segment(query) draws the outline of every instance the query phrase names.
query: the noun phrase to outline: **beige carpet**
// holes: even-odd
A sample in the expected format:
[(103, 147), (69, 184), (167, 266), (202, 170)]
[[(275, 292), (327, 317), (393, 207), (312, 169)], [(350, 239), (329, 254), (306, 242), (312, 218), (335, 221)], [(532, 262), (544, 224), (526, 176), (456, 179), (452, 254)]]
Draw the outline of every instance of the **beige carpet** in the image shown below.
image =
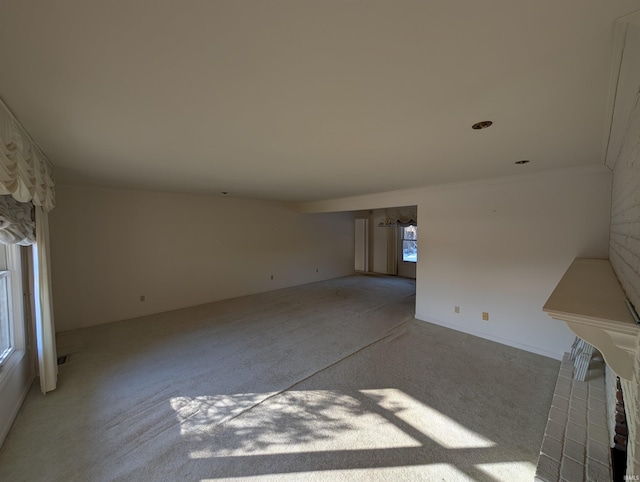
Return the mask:
[(367, 276), (353, 276), (60, 334), (59, 354), (69, 354), (69, 361), (60, 367), (59, 389), (43, 397), (33, 386), (0, 453), (0, 480), (15, 481), (194, 481), (218, 479), (255, 480), (446, 480), (532, 480), (559, 365), (555, 361), (413, 319), (415, 282), (405, 279)]

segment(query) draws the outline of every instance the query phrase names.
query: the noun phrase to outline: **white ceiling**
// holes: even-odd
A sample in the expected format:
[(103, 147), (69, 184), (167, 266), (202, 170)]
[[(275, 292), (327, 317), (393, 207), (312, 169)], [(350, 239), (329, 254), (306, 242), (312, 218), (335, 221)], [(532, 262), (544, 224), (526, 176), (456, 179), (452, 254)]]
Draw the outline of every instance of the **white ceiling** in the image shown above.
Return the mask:
[[(415, 0), (223, 0), (3, 0), (0, 6), (0, 95), (54, 164), (59, 182), (207, 193), (230, 191), (233, 196), (290, 201), (308, 201), (602, 162), (615, 19), (640, 8), (640, 0)], [(470, 125), (485, 118), (495, 122), (489, 130), (473, 131)], [(526, 166), (513, 165), (519, 159), (531, 159)]]

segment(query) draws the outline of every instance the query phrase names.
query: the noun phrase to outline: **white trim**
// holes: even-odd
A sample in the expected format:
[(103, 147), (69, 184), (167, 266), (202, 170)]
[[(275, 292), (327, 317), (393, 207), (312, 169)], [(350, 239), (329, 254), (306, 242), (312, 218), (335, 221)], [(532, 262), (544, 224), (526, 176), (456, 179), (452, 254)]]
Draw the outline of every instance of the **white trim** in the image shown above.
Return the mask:
[(0, 276), (7, 279), (8, 297), (8, 304), (7, 308), (9, 321), (9, 336), (11, 348), (8, 354), (0, 360), (0, 381), (8, 369), (9, 362), (14, 352), (25, 349), (25, 342), (24, 323), (22, 299), (22, 281), (21, 274), (22, 268), (20, 256), (20, 247), (17, 245), (5, 245), (6, 260), (7, 270), (0, 272)]
[(15, 359), (21, 357), (17, 354), (25, 350), (25, 331), (24, 315), (22, 301), (22, 268), (20, 256), (20, 247), (17, 245), (5, 245), (6, 251), (7, 270), (2, 272), (2, 276), (8, 277), (8, 312), (10, 327), (11, 350), (8, 355), (4, 358), (0, 364), (0, 391), (2, 388), (2, 383), (9, 375), (13, 366), (15, 365)]
[[(15, 326), (12, 295), (13, 291), (12, 282), (11, 269), (6, 270), (0, 271), (0, 279), (5, 279), (6, 286), (7, 306), (7, 321), (9, 333), (8, 335), (9, 341), (9, 348), (8, 352), (0, 351), (0, 370), (5, 366), (15, 350), (14, 333), (15, 329), (14, 324)], [(0, 291), (0, 297), (4, 297), (5, 293)], [(2, 372), (0, 371), (0, 377), (2, 376)]]
[(11, 314), (13, 321), (13, 345), (16, 351), (25, 349), (25, 335), (23, 301), (22, 266), (20, 251), (20, 246), (16, 245), (7, 246), (6, 255), (7, 253), (7, 265), (8, 269), (11, 273), (11, 302)]
[(564, 353), (557, 353), (511, 340), (474, 330), (469, 330), (468, 328), (438, 320), (426, 315), (416, 313), (415, 317), (417, 320), (445, 327), (474, 336), (533, 353), (558, 360), (562, 360)]
[(548, 299), (543, 308), (552, 318), (563, 321), (578, 336), (599, 350), (607, 363), (619, 377), (629, 380), (633, 380), (637, 338), (640, 333), (640, 328), (628, 308), (626, 295), (608, 259), (596, 259), (576, 258), (567, 270)]

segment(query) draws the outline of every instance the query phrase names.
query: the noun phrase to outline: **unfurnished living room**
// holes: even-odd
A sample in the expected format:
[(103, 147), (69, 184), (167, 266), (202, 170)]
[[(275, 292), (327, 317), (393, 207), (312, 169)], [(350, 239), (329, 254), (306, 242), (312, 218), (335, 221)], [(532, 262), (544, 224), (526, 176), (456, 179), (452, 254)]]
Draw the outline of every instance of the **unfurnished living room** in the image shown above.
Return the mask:
[(0, 17), (0, 481), (198, 481), (223, 480), (326, 481), (620, 481), (640, 478), (640, 327), (636, 310), (640, 299), (640, 0), (89, 0), (1, 0)]

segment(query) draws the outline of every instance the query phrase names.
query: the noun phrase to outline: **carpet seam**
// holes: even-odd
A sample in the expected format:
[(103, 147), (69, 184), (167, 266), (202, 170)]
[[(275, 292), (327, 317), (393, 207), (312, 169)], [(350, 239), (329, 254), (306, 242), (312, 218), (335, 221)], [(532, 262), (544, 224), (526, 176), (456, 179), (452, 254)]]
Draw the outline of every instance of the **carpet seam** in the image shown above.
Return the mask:
[(274, 393), (252, 406), (247, 408), (235, 415), (219, 423), (218, 427), (239, 417), (258, 407), (269, 400), (282, 394), (290, 390), (320, 373), (339, 364), (349, 358), (394, 335), (394, 331), (400, 327), (413, 321), (415, 318), (412, 314), (396, 325), (388, 329), (385, 335), (358, 349), (350, 353), (330, 364), (297, 381), (288, 387)]
[[(307, 380), (323, 371), (332, 367), (368, 348), (379, 342), (392, 337), (392, 335), (396, 335), (396, 330), (403, 325), (415, 319), (415, 315), (409, 315), (399, 323), (389, 328), (385, 331), (383, 336), (360, 348), (350, 353), (330, 364), (295, 382), (291, 385), (279, 391), (274, 392), (269, 395), (255, 404), (235, 414), (224, 418), (213, 425), (219, 430), (223, 425), (246, 413), (267, 401), (288, 391)], [(375, 311), (381, 307), (401, 301), (415, 296), (415, 294), (411, 294), (393, 301), (392, 303), (388, 303), (381, 305), (373, 310), (369, 310), (365, 313), (361, 313), (360, 316), (364, 316), (371, 311)], [(177, 424), (179, 424), (190, 419), (201, 411), (198, 410)]]

